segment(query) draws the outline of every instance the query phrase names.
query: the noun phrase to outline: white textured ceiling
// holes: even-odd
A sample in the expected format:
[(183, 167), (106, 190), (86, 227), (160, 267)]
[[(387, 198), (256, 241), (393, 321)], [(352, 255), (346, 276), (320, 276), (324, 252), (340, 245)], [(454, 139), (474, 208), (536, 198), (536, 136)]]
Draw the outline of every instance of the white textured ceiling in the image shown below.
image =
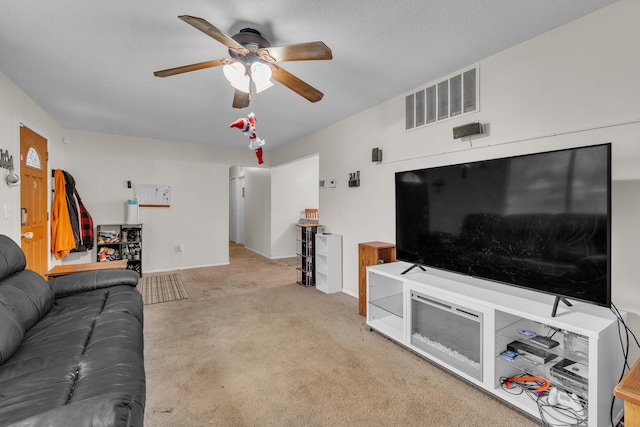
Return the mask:
[[(64, 128), (235, 147), (245, 146), (247, 141), (227, 124), (253, 111), (257, 118), (258, 135), (267, 141), (266, 150), (273, 149), (448, 74), (614, 2), (610, 0), (374, 0), (233, 0), (118, 0), (100, 1), (78, 0), (6, 0), (0, 10), (0, 70), (35, 101)], [(320, 102), (311, 103), (280, 84), (254, 96), (248, 109), (232, 109), (233, 88), (227, 83), (219, 67), (163, 78), (153, 77), (153, 71), (230, 56), (225, 46), (177, 18), (180, 14), (201, 17), (231, 36), (244, 27), (256, 28), (274, 46), (321, 40), (333, 50), (332, 61), (281, 62), (277, 64), (326, 94)]]

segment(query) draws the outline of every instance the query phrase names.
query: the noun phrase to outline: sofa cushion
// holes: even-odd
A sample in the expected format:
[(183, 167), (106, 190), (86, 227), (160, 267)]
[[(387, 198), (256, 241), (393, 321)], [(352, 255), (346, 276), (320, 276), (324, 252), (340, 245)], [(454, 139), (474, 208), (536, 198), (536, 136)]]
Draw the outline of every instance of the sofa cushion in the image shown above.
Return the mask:
[(20, 271), (26, 268), (26, 259), (22, 250), (17, 243), (5, 235), (0, 235), (0, 280), (18, 271)]
[(137, 285), (140, 276), (136, 271), (126, 269), (126, 270), (89, 271), (60, 276), (50, 279), (48, 283), (53, 290), (56, 298), (98, 289), (107, 288), (117, 285), (128, 285), (134, 287)]
[(0, 281), (0, 303), (10, 308), (14, 311), (21, 322), (25, 330), (29, 329), (49, 311), (53, 304), (54, 300), (54, 293), (50, 286), (44, 281), (40, 275), (30, 270), (22, 270)]
[(24, 336), (24, 330), (21, 325), (14, 312), (4, 305), (0, 304), (0, 365), (6, 361), (15, 351), (20, 344)]
[(22, 270), (0, 280), (0, 363), (6, 361), (13, 353), (22, 340), (26, 331), (50, 311), (54, 301), (54, 293), (41, 276), (30, 270)]
[(0, 420), (22, 426), (77, 425), (142, 426), (145, 400), (144, 360), (143, 353), (143, 307), (141, 295), (132, 285), (120, 285), (76, 293), (54, 299), (53, 306), (45, 316), (24, 334), (24, 338), (12, 358), (0, 366)]

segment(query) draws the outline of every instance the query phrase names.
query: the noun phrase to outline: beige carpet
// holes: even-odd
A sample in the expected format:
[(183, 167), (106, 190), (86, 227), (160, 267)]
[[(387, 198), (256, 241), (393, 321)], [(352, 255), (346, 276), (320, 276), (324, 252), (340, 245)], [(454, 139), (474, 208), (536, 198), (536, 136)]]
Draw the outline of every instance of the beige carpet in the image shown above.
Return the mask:
[(147, 377), (147, 398), (145, 425), (150, 427), (179, 426), (454, 426), (537, 426), (536, 422), (378, 334), (367, 330), (364, 317), (360, 316), (356, 299), (342, 293), (327, 295), (314, 288), (306, 288), (296, 284), (296, 271), (277, 262), (266, 259), (238, 245), (231, 245), (231, 265), (182, 271), (178, 272), (191, 298), (167, 304), (145, 305), (145, 361)]
[(167, 274), (146, 275), (140, 278), (137, 287), (141, 294), (145, 305), (184, 299), (188, 299), (188, 295), (178, 274), (173, 273)]
[(289, 257), (287, 258), (283, 258), (275, 259), (274, 261), (284, 265), (291, 268), (297, 268), (299, 262), (298, 257)]

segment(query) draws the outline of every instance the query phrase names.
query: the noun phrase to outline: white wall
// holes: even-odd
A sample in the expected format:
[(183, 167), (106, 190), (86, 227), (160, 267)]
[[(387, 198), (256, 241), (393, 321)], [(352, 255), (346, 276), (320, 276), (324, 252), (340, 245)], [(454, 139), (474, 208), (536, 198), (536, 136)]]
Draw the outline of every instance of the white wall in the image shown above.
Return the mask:
[(271, 257), (271, 223), (272, 219), (271, 214), (271, 173), (269, 169), (263, 168), (245, 168), (245, 236), (246, 238), (245, 247), (266, 257)]
[[(223, 149), (200, 145), (70, 130), (63, 129), (10, 80), (0, 73), (0, 147), (9, 151), (19, 173), (19, 124), (23, 123), (49, 140), (49, 170), (61, 168), (74, 175), (80, 195), (97, 225), (124, 222), (126, 200), (134, 196), (134, 190), (126, 187), (127, 180), (140, 184), (166, 184), (172, 187), (172, 208), (140, 208), (140, 220), (144, 225), (143, 267), (145, 272), (159, 271), (228, 263), (228, 178), (231, 173), (244, 170), (244, 165), (255, 165), (255, 155), (245, 148)], [(246, 167), (248, 184), (247, 247), (266, 256), (272, 256), (271, 201), (271, 183), (269, 169), (270, 153), (264, 153), (265, 168)], [(288, 227), (298, 219), (300, 209), (318, 205), (317, 182), (317, 158), (314, 165), (304, 160), (300, 166), (286, 166), (292, 175), (302, 177), (293, 184), (285, 182), (289, 198), (277, 204), (287, 212), (277, 218), (284, 218)], [(12, 212), (11, 218), (0, 217), (0, 232), (20, 242), (19, 205), (19, 188), (0, 184), (0, 208), (7, 204)], [(284, 242), (292, 247), (277, 252), (281, 257), (295, 254), (295, 235), (282, 237), (282, 227), (276, 226), (276, 245)], [(95, 251), (71, 255), (59, 261), (50, 258), (49, 264), (94, 262)], [(184, 253), (179, 254), (176, 249), (178, 245), (184, 246)], [(62, 144), (63, 136), (69, 140), (68, 144)], [(290, 203), (289, 199), (298, 201), (300, 205)]]
[[(58, 168), (63, 164), (62, 128), (32, 100), (2, 73), (0, 71), (0, 148), (8, 150), (13, 159), (16, 172), (20, 173), (20, 160), (19, 156), (20, 142), (20, 123), (24, 124), (31, 129), (48, 140), (49, 168), (47, 172), (49, 177), (51, 167)], [(0, 169), (0, 213), (0, 234), (5, 234), (20, 244), (20, 187), (8, 187), (4, 181), (7, 169)], [(12, 215), (8, 218), (4, 217), (4, 204), (8, 205)]]
[[(296, 235), (295, 224), (300, 218), (301, 212), (308, 208), (318, 208), (319, 196), (318, 173), (319, 169), (318, 156), (313, 155), (280, 165), (271, 169), (271, 258), (279, 258), (296, 256)], [(324, 224), (323, 213), (320, 209), (320, 222)]]
[[(272, 164), (276, 165), (314, 153), (320, 153), (320, 178), (338, 178), (338, 188), (320, 191), (320, 209), (322, 221), (333, 233), (343, 234), (343, 286), (346, 293), (357, 296), (358, 278), (357, 243), (375, 240), (395, 242), (395, 224), (393, 176), (396, 171), (607, 142), (613, 143), (613, 227), (612, 234), (613, 300), (617, 307), (631, 312), (631, 325), (640, 333), (640, 294), (637, 290), (636, 246), (640, 238), (638, 223), (640, 182), (640, 56), (631, 52), (638, 52), (640, 4), (637, 0), (621, 0), (613, 5), (479, 62), (480, 109), (477, 113), (408, 132), (404, 132), (404, 94), (275, 151)], [(471, 141), (452, 140), (452, 127), (476, 121), (489, 125), (489, 134)], [(349, 172), (361, 170), (361, 187), (349, 188), (346, 183)], [(379, 165), (370, 162), (371, 150), (374, 146), (383, 149), (383, 163)]]
[[(135, 195), (135, 188), (128, 189), (125, 182), (130, 179), (133, 184), (154, 184), (171, 185), (171, 208), (140, 208), (140, 221), (143, 225), (143, 272), (161, 271), (224, 264), (228, 263), (229, 213), (229, 165), (253, 160), (244, 149), (215, 149), (209, 146), (77, 131), (65, 131), (70, 141), (65, 147), (65, 168), (76, 180), (76, 187), (92, 217), (95, 224), (110, 224), (123, 222), (125, 218), (124, 202)], [(95, 252), (85, 255), (70, 255), (63, 262), (86, 262), (94, 260)], [(177, 245), (183, 245), (184, 253), (177, 252)]]
[[(143, 267), (145, 272), (167, 270), (228, 263), (228, 185), (229, 165), (255, 165), (255, 155), (247, 148), (227, 149), (212, 148), (208, 146), (68, 130), (63, 129), (32, 100), (0, 72), (0, 147), (9, 151), (19, 173), (19, 124), (23, 123), (48, 140), (49, 170), (60, 168), (66, 170), (74, 176), (80, 194), (96, 224), (120, 223), (124, 221), (125, 210), (124, 201), (134, 196), (134, 190), (126, 188), (126, 180), (141, 184), (166, 184), (172, 186), (172, 208), (140, 208), (140, 220), (144, 225)], [(0, 214), (0, 232), (20, 243), (19, 200), (19, 187), (8, 187), (2, 182), (0, 186), (0, 207), (9, 206), (13, 213), (9, 219)], [(49, 264), (94, 262), (96, 250), (82, 254), (71, 254), (59, 262), (50, 257)], [(177, 245), (183, 245), (185, 253), (179, 254), (176, 250)], [(62, 144), (63, 137), (68, 137), (69, 144)], [(270, 158), (265, 153), (265, 163)]]

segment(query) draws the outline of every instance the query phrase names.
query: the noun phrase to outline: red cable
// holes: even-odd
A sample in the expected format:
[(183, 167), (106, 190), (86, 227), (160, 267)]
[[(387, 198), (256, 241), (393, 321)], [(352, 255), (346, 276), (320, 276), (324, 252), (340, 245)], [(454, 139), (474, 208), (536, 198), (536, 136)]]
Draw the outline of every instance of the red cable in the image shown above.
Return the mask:
[(548, 381), (542, 378), (533, 376), (526, 376), (522, 377), (512, 377), (506, 378), (504, 383), (506, 387), (511, 388), (511, 381), (517, 381), (522, 382), (531, 381), (540, 382), (543, 384), (533, 391), (536, 393), (542, 392), (549, 389), (550, 385)]

